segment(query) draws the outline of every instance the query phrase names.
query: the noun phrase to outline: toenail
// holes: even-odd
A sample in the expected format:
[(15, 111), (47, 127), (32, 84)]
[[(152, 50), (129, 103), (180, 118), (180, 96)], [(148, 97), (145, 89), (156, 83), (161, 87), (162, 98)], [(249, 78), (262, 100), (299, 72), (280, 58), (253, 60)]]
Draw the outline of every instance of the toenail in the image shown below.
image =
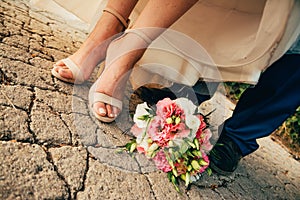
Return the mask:
[(102, 108), (99, 108), (99, 113), (102, 114), (106, 114), (106, 110)]
[(111, 113), (109, 116), (112, 118), (116, 116), (115, 115)]

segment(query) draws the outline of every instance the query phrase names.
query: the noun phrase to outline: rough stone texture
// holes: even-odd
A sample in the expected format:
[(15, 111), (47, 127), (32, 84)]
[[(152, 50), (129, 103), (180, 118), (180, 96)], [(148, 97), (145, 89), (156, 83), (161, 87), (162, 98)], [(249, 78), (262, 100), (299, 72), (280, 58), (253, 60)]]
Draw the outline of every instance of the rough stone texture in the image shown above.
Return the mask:
[(137, 164), (136, 160), (127, 153), (125, 151), (121, 151), (118, 149), (112, 149), (97, 147), (99, 148), (91, 147), (92, 146), (88, 147), (88, 151), (93, 155), (101, 162), (119, 169), (130, 172), (140, 172), (138, 162)]
[[(7, 78), (7, 79), (16, 84), (21, 85), (25, 85), (29, 87), (37, 87), (47, 89), (54, 89), (51, 76), (49, 71), (48, 71), (33, 67), (21, 61), (13, 61), (9, 59), (1, 59), (0, 62), (1, 69), (4, 73)], [(14, 69), (13, 71), (10, 69)], [(13, 48), (12, 51), (14, 51)]]
[(32, 110), (31, 115), (31, 119), (30, 128), (36, 137), (39, 143), (43, 143), (45, 145), (51, 145), (70, 144), (71, 140), (70, 131), (66, 125), (61, 119), (60, 115), (59, 114), (52, 111), (51, 109), (44, 105), (40, 103), (35, 103)]
[(73, 200), (76, 196), (77, 192), (83, 188), (83, 185), (85, 173), (87, 169), (87, 154), (86, 149), (82, 148), (84, 147), (78, 147), (64, 146), (60, 148), (50, 148), (49, 151), (51, 155), (54, 164), (57, 168), (58, 173), (64, 178), (66, 182), (69, 186), (71, 191), (71, 196)]
[(15, 139), (13, 140), (28, 141), (33, 141), (33, 137), (30, 133), (28, 129), (27, 120), (28, 122), (28, 117), (27, 113), (21, 110), (9, 107), (3, 106), (0, 105), (0, 128), (1, 126), (0, 133), (0, 139), (5, 140), (10, 140)]
[(71, 96), (57, 92), (50, 92), (46, 90), (44, 90), (36, 89), (35, 94), (36, 94), (36, 98), (35, 100), (40, 103), (46, 104), (53, 112), (64, 113), (71, 113), (72, 111), (72, 96)]
[(0, 144), (0, 161), (1, 165), (0, 176), (0, 199), (66, 199), (69, 197), (69, 193), (65, 183), (59, 177), (52, 164), (47, 160), (47, 156), (43, 149), (40, 146), (33, 144), (34, 145), (11, 142), (2, 142)]
[(82, 200), (89, 199), (100, 199), (98, 200), (107, 199), (137, 199), (135, 200), (144, 199), (153, 199), (153, 193), (151, 192), (151, 188), (145, 176), (140, 174), (134, 173), (128, 173), (109, 167), (98, 162), (99, 161), (90, 160), (89, 170), (87, 174), (86, 187), (84, 191), (78, 193), (77, 197)]
[(0, 105), (12, 106), (13, 107), (18, 107), (24, 110), (29, 110), (29, 108), (33, 95), (29, 88), (23, 87), (19, 85), (15, 86), (4, 86), (0, 85)]
[[(167, 175), (161, 172), (156, 172), (152, 173), (148, 174), (150, 175), (145, 175), (148, 177), (149, 181), (152, 186), (153, 194), (154, 192), (155, 199), (159, 200), (170, 199), (188, 199), (187, 193), (186, 195), (185, 193), (179, 194), (178, 192), (174, 192), (174, 188), (171, 182), (167, 179)], [(184, 187), (180, 187), (181, 191), (185, 192), (184, 191)], [(182, 183), (181, 186), (183, 185)]]
[[(2, 0), (0, 6), (0, 189), (0, 199), (138, 199), (255, 199), (300, 199), (300, 163), (292, 158), (283, 148), (268, 137), (259, 140), (261, 148), (256, 152), (244, 158), (235, 173), (230, 176), (220, 176), (214, 173), (211, 177), (205, 174), (186, 191), (182, 183), (180, 187), (183, 194), (178, 194), (168, 180), (166, 174), (157, 171), (153, 163), (140, 154), (135, 154), (132, 158), (119, 147), (129, 142), (130, 136), (126, 134), (132, 122), (128, 114), (135, 108), (137, 101), (129, 88), (125, 91), (124, 108), (122, 114), (115, 122), (108, 124), (99, 122), (89, 110), (88, 99), (89, 88), (96, 79), (97, 69), (92, 75), (91, 79), (84, 84), (75, 86), (62, 82), (51, 76), (52, 65), (59, 59), (67, 57), (79, 47), (87, 34), (78, 24), (70, 23), (62, 17), (56, 16), (46, 10), (33, 9), (29, 5), (29, 0)], [(219, 91), (211, 101), (201, 106), (202, 113), (207, 113), (216, 108), (211, 117), (213, 132), (231, 113), (234, 106)]]

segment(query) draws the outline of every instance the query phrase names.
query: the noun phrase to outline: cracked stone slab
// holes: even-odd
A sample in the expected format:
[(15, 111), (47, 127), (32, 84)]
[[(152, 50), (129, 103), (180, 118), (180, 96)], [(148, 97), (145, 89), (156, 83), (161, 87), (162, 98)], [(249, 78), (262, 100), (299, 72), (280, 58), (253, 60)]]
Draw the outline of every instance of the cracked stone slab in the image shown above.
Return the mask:
[(1, 166), (0, 175), (0, 199), (69, 199), (69, 193), (65, 183), (58, 176), (54, 169), (53, 165), (47, 161), (47, 155), (41, 147), (37, 145), (26, 144), (11, 142), (2, 142), (0, 144), (0, 162)]
[(87, 179), (85, 185), (85, 190), (78, 193), (77, 198), (81, 200), (87, 200), (89, 199), (98, 200), (107, 199), (105, 200), (114, 199), (154, 199), (154, 197), (151, 188), (147, 179), (144, 175), (135, 173), (128, 173), (118, 170), (111, 168), (92, 159), (90, 159), (89, 164), (89, 170), (87, 174)]
[(154, 162), (146, 158), (146, 156), (142, 154), (136, 153), (135, 152), (134, 156), (136, 160), (139, 165), (141, 173), (145, 174), (158, 171), (158, 170), (155, 165)]
[(2, 42), (10, 46), (15, 46), (13, 47), (21, 48), (25, 49), (25, 50), (29, 48), (29, 37), (18, 35), (12, 35), (14, 36), (7, 37), (2, 40)]
[(155, 199), (159, 200), (172, 199), (189, 199), (187, 194), (185, 193), (185, 189), (184, 184), (180, 184), (180, 189), (182, 193), (181, 194), (176, 191), (172, 183), (168, 180), (167, 175), (166, 173), (160, 172), (156, 172), (154, 173), (150, 173), (146, 175), (149, 180), (152, 189), (155, 197)]
[(0, 105), (4, 105), (15, 106), (21, 108), (25, 110), (28, 110), (31, 103), (31, 99), (33, 98), (33, 93), (27, 88), (23, 86), (18, 85), (14, 86), (8, 86), (10, 85), (3, 86), (5, 85), (0, 85)]
[[(242, 161), (245, 170), (244, 174), (248, 174), (248, 180), (254, 182), (256, 187), (270, 198), (277, 199), (300, 199), (300, 172), (299, 170), (300, 166), (300, 162), (293, 159), (288, 159), (291, 155), (286, 151), (280, 147), (280, 145), (272, 141), (270, 137), (266, 137), (258, 140), (258, 142), (262, 147), (257, 151), (244, 158)], [(250, 189), (249, 193), (252, 191)]]
[(36, 88), (35, 91), (36, 97), (36, 101), (47, 105), (48, 106), (55, 112), (64, 113), (71, 113), (72, 111), (72, 97), (68, 95), (54, 91), (54, 92), (47, 90), (43, 90)]
[[(7, 31), (8, 29), (9, 35), (15, 35), (20, 34), (22, 27), (21, 25), (18, 25), (8, 21), (4, 21), (3, 24), (6, 29)], [(19, 28), (16, 28), (17, 27)]]
[(16, 83), (17, 84), (29, 86), (33, 86), (48, 89), (54, 89), (50, 71), (46, 71), (38, 68), (33, 67), (25, 63), (18, 61), (13, 61), (9, 59), (1, 58), (0, 63), (1, 70), (3, 71), (8, 80), (9, 80)]
[(94, 147), (90, 146), (89, 145), (88, 150), (95, 158), (97, 158), (100, 163), (104, 163), (107, 165), (117, 169), (129, 172), (136, 172), (140, 173), (140, 169), (138, 164), (134, 158), (130, 156), (127, 152), (123, 151), (120, 149), (113, 149), (98, 147)]
[(31, 19), (29, 24), (25, 24), (24, 27), (25, 30), (29, 30), (31, 32), (36, 33), (40, 35), (47, 35), (51, 34), (51, 28), (46, 24), (36, 19), (31, 18)]
[(52, 36), (44, 36), (44, 43), (46, 47), (50, 48), (59, 49), (59, 50), (70, 54), (74, 53), (77, 49), (73, 46), (73, 42), (71, 38), (67, 39), (67, 37), (62, 44), (61, 39), (60, 37)]
[[(95, 119), (95, 122), (99, 129), (103, 131), (104, 132), (98, 132), (98, 137), (101, 138), (101, 137), (99, 134), (105, 133), (107, 135), (103, 137), (108, 137), (113, 143), (114, 146), (123, 146), (128, 142), (129, 142), (131, 137), (129, 135), (125, 134), (124, 130), (121, 130), (117, 125), (115, 122), (109, 124), (105, 123), (103, 123), (98, 120), (90, 113), (91, 116), (94, 121)], [(99, 140), (99, 144), (101, 147), (101, 143)]]
[(35, 102), (31, 112), (31, 120), (30, 127), (35, 136), (39, 143), (43, 143), (45, 145), (52, 145), (71, 144), (71, 140), (70, 131), (66, 125), (62, 120), (59, 114), (53, 112), (50, 108), (43, 104), (36, 102)]
[(58, 148), (50, 148), (49, 151), (54, 164), (57, 168), (58, 173), (62, 176), (63, 176), (65, 180), (69, 186), (71, 191), (71, 199), (75, 199), (77, 192), (83, 188), (84, 180), (85, 173), (87, 169), (87, 152), (85, 148), (81, 147), (62, 146), (64, 147)]
[(10, 107), (0, 105), (0, 139), (11, 140), (32, 141), (33, 141), (33, 137), (28, 130), (28, 124), (27, 126), (28, 117), (27, 113), (24, 111)]
[[(20, 49), (16, 47), (12, 46), (10, 46), (4, 43), (0, 43), (0, 54), (2, 57), (9, 58), (9, 59), (23, 61), (21, 62), (27, 63), (30, 58), (32, 58), (31, 54), (25, 49)], [(2, 58), (1, 59), (2, 61)]]
[[(189, 199), (194, 200), (198, 199), (205, 200), (223, 199), (238, 199), (233, 196), (227, 195), (223, 195), (229, 198), (222, 198), (222, 197), (218, 191), (215, 190), (217, 189), (203, 188), (199, 188), (201, 189), (194, 187), (196, 186), (191, 186), (191, 189), (186, 192), (187, 196), (188, 194)], [(225, 193), (229, 193), (228, 192), (225, 188)], [(244, 200), (246, 199), (241, 198)]]
[[(51, 70), (53, 67), (53, 62), (41, 57), (40, 53), (39, 53), (37, 54), (33, 57), (33, 58), (29, 60), (30, 64), (35, 67), (48, 71), (52, 71)], [(36, 50), (36, 48), (32, 47), (30, 47), (34, 49), (32, 50)]]
[(83, 144), (87, 146), (93, 146), (97, 144), (97, 135), (95, 134), (97, 130), (97, 127), (95, 123), (91, 120), (89, 116), (84, 115), (80, 114), (71, 114), (65, 115), (67, 114), (62, 114), (62, 118), (69, 128), (71, 132), (72, 136), (72, 143), (75, 144)]

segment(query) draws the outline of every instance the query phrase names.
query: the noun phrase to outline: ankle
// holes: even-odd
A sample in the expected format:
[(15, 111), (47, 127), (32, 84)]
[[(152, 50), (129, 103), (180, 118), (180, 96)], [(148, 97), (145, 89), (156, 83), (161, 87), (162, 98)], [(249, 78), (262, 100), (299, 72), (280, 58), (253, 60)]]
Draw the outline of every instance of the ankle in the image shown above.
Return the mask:
[(100, 27), (102, 31), (108, 35), (110, 35), (107, 37), (110, 37), (123, 31), (124, 29), (124, 27), (122, 23), (114, 16), (107, 12), (103, 12), (103, 14), (101, 18), (98, 22), (97, 25), (99, 24), (99, 29)]

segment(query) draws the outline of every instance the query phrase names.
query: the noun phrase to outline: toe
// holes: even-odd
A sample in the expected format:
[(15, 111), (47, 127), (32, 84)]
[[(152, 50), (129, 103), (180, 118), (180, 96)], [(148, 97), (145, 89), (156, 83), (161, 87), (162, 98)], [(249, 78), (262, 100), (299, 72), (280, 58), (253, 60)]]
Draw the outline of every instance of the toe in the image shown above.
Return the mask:
[(115, 117), (115, 114), (113, 113), (113, 109), (111, 105), (107, 104), (106, 106), (107, 114), (108, 117), (113, 118)]
[(106, 107), (104, 103), (98, 102), (99, 103), (95, 103), (94, 108), (93, 108), (96, 112), (98, 115), (103, 116), (103, 117), (107, 115), (107, 112)]
[(113, 113), (115, 117), (119, 115), (120, 111), (120, 109), (116, 107), (113, 107)]
[(70, 73), (70, 70), (68, 68), (60, 67), (58, 71), (58, 72), (61, 76), (66, 78), (71, 79), (73, 78), (72, 73)]

